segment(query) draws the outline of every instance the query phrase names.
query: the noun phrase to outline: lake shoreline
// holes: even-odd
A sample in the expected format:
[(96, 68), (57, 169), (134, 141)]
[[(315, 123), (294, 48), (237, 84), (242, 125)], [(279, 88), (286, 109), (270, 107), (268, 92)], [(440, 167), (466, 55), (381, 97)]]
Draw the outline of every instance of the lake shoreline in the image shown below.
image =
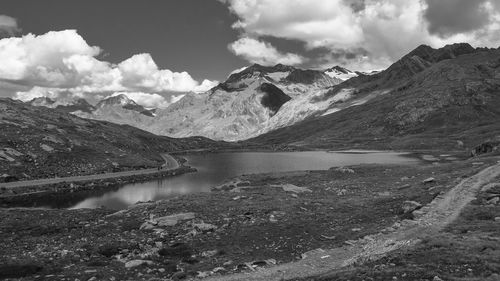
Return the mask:
[[(198, 276), (217, 276), (240, 272), (248, 272), (301, 259), (300, 255), (315, 249), (339, 247), (359, 238), (384, 231), (396, 222), (412, 218), (411, 212), (407, 213), (402, 209), (405, 201), (410, 200), (425, 205), (463, 179), (496, 162), (498, 158), (480, 158), (481, 166), (476, 159), (434, 165), (427, 162), (409, 166), (387, 165), (360, 165), (328, 170), (246, 175), (228, 181), (227, 187), (214, 192), (185, 195), (155, 202), (143, 202), (117, 212), (106, 208), (67, 210), (0, 209), (1, 217), (0, 228), (6, 233), (16, 232), (16, 238), (9, 236), (0, 241), (0, 247), (7, 248), (0, 256), (0, 264), (17, 260), (24, 262), (13, 264), (24, 268), (36, 268), (30, 273), (33, 278), (54, 274), (60, 279), (88, 278), (149, 280), (153, 278), (194, 278)], [(170, 215), (176, 215), (175, 223), (160, 223)], [(69, 262), (75, 266), (67, 267)]]

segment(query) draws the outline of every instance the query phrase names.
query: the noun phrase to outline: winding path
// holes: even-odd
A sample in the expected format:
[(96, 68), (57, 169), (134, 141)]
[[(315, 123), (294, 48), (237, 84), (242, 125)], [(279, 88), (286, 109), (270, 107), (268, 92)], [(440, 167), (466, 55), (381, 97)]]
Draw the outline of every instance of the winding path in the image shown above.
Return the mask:
[(152, 174), (166, 171), (167, 170), (173, 170), (179, 168), (179, 164), (175, 158), (168, 154), (161, 154), (162, 158), (164, 158), (165, 162), (161, 171), (156, 168), (118, 172), (97, 174), (81, 176), (76, 176), (55, 178), (39, 179), (37, 180), (21, 181), (5, 183), (0, 183), (0, 188), (14, 189), (14, 188), (34, 186), (67, 182), (74, 182), (105, 179), (137, 175)]
[(352, 245), (348, 245), (338, 248), (327, 250), (318, 249), (305, 253), (305, 259), (272, 267), (253, 272), (208, 278), (204, 280), (236, 281), (243, 280), (260, 280), (264, 281), (285, 280), (296, 278), (303, 278), (320, 275), (340, 268), (364, 261), (377, 259), (394, 250), (414, 245), (423, 237), (435, 234), (457, 218), (463, 208), (474, 199), (480, 188), (500, 175), (500, 164), (496, 164), (485, 169), (473, 176), (465, 179), (446, 193), (437, 197), (430, 203), (417, 212), (415, 220), (406, 220), (395, 224), (390, 232), (375, 234), (353, 242)]

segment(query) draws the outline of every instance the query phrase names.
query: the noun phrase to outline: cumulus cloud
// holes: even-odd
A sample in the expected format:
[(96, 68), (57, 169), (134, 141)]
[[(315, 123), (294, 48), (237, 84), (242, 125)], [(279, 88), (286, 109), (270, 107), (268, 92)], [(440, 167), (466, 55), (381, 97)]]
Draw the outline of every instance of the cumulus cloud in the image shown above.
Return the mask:
[[(113, 64), (96, 58), (102, 51), (98, 46), (91, 46), (74, 30), (65, 30), (63, 31), (53, 31), (40, 35), (27, 34), (21, 37), (12, 37), (0, 39), (0, 80), (14, 84), (32, 87), (31, 90), (20, 92), (15, 96), (23, 100), (28, 97), (45, 96), (53, 97), (59, 93), (66, 91), (70, 92), (77, 96), (94, 93), (115, 92), (148, 93), (152, 95), (141, 95), (141, 101), (145, 104), (160, 104), (158, 97), (152, 94), (174, 92), (205, 91), (218, 82), (206, 80), (201, 83), (195, 80), (186, 72), (176, 72), (166, 69), (160, 69), (156, 64), (150, 54), (137, 54), (117, 64)], [(150, 103), (146, 102), (146, 98), (151, 98)]]
[[(500, 44), (498, 33), (500, 26), (499, 4), (497, 0), (414, 0), (410, 1), (392, 0), (278, 0), (222, 0), (239, 19), (232, 26), (241, 32), (243, 36), (255, 38), (269, 37), (300, 41), (307, 50), (318, 49), (333, 52), (331, 64), (345, 62), (353, 67), (376, 68), (385, 67), (420, 44), (428, 44), (438, 48), (444, 44), (464, 41), (472, 44), (492, 47)], [(356, 56), (335, 56), (340, 53), (348, 54), (356, 53)], [(323, 54), (320, 61), (328, 57)], [(362, 49), (367, 53), (359, 53)]]
[(228, 47), (235, 55), (240, 56), (250, 62), (265, 65), (274, 65), (279, 63), (289, 65), (295, 65), (303, 63), (305, 60), (304, 58), (296, 54), (290, 53), (283, 53), (279, 52), (276, 48), (269, 43), (247, 37), (243, 37), (238, 40), (230, 44)]
[(17, 21), (15, 18), (5, 15), (0, 15), (0, 38), (4, 36), (11, 36), (13, 35), (20, 30), (18, 26)]

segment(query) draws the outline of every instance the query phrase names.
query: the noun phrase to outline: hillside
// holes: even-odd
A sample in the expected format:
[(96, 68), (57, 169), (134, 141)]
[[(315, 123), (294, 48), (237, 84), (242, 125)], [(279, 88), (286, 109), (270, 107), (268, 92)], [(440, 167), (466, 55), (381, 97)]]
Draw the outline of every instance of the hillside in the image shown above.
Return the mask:
[(106, 171), (136, 169), (146, 167), (155, 167), (163, 161), (158, 153), (173, 151), (200, 148), (211, 148), (219, 146), (220, 144), (202, 137), (196, 137), (184, 139), (174, 139), (155, 135), (127, 125), (119, 125), (107, 122), (83, 119), (68, 113), (50, 108), (34, 106), (2, 97), (0, 101), (0, 123), (2, 130), (0, 137), (0, 175), (6, 174), (21, 179), (47, 178), (46, 177), (93, 174)]
[(349, 91), (356, 96), (376, 96), (364, 103), (338, 111), (310, 118), (294, 125), (273, 131), (248, 141), (248, 143), (284, 144), (328, 148), (362, 147), (367, 148), (400, 149), (433, 149), (438, 148), (448, 150), (470, 148), (499, 134), (500, 125), (500, 49), (475, 49), (467, 44), (454, 44), (437, 50), (427, 46), (420, 46), (384, 71), (371, 76), (361, 76), (353, 78), (336, 86), (317, 101)]

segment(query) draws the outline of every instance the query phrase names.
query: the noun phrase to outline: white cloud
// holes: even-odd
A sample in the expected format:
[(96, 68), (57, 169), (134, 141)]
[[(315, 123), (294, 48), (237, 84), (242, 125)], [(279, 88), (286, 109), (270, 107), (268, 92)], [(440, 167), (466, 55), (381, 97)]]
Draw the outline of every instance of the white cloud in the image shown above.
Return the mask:
[(1, 34), (12, 35), (20, 30), (18, 26), (17, 21), (15, 18), (5, 15), (0, 15), (0, 37), (3, 35)]
[(193, 90), (196, 93), (200, 93), (205, 92), (211, 89), (219, 84), (219, 82), (217, 81), (213, 81), (206, 79), (200, 84), (201, 85), (195, 87)]
[[(307, 49), (326, 48), (332, 52), (332, 63), (346, 62), (349, 67), (376, 68), (385, 67), (411, 50), (421, 44), (428, 44), (434, 47), (440, 47), (445, 44), (461, 41), (480, 46), (497, 47), (500, 43), (500, 16), (498, 8), (494, 8), (498, 1), (494, 0), (485, 0), (490, 14), (488, 24), (480, 29), (451, 35), (445, 38), (429, 32), (429, 25), (424, 16), (427, 6), (426, 1), (416, 0), (409, 1), (393, 0), (367, 0), (363, 1), (335, 0), (221, 0), (227, 3), (230, 11), (238, 17), (238, 21), (233, 24), (234, 28), (240, 30), (244, 36), (257, 38), (265, 36), (301, 41)], [(357, 55), (339, 57), (338, 53), (351, 54), (358, 51)], [(241, 39), (232, 44), (241, 45)], [(252, 56), (251, 52), (240, 52)], [(446, 1), (452, 4), (455, 1)], [(439, 2), (443, 0), (433, 0)]]
[(21, 37), (0, 38), (0, 79), (12, 83), (29, 86), (33, 90), (20, 92), (17, 97), (28, 97), (45, 94), (51, 96), (55, 93), (67, 91), (80, 96), (85, 93), (121, 92), (144, 93), (186, 92), (203, 90), (218, 82), (206, 80), (201, 84), (195, 80), (186, 72), (176, 72), (166, 69), (160, 69), (156, 64), (150, 54), (136, 54), (116, 65), (96, 58), (102, 50), (98, 47), (91, 46), (74, 30), (66, 30), (62, 31), (53, 31), (40, 35), (27, 34)]
[(243, 37), (238, 40), (232, 43), (228, 46), (231, 51), (236, 55), (244, 58), (250, 62), (265, 65), (274, 65), (279, 63), (287, 65), (295, 65), (303, 63), (305, 60), (304, 58), (296, 54), (288, 53), (281, 53), (273, 46), (269, 43), (257, 40), (252, 38), (247, 37)]

